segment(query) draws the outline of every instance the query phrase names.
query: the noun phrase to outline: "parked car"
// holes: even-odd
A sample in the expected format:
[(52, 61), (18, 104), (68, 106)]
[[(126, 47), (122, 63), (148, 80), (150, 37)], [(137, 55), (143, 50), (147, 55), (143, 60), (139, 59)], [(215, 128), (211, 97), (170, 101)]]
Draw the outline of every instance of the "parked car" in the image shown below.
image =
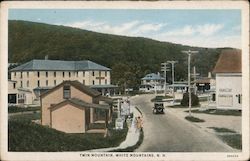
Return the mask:
[(163, 102), (155, 102), (154, 105), (153, 109), (151, 110), (153, 110), (153, 114), (163, 114), (164, 112), (164, 107)]

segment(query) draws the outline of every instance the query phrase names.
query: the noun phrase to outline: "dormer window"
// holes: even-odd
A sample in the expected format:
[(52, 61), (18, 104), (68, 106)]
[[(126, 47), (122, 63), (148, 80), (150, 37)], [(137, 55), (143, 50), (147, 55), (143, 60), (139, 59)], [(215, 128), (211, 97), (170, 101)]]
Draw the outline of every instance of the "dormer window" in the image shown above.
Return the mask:
[(69, 99), (70, 97), (71, 92), (70, 91), (70, 85), (64, 85), (63, 90), (63, 98), (65, 99)]

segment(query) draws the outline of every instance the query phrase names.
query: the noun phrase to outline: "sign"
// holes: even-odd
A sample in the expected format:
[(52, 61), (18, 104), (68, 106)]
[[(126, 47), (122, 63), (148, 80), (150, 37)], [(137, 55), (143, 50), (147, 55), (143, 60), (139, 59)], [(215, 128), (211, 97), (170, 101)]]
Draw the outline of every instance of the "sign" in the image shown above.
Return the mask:
[(232, 92), (232, 89), (226, 88), (224, 89), (219, 89), (220, 92)]
[(131, 114), (130, 113), (130, 106), (128, 102), (126, 101), (125, 100), (123, 104), (122, 102), (121, 109), (121, 115), (123, 116)]
[(123, 119), (121, 118), (117, 118), (115, 122), (115, 129), (123, 129)]

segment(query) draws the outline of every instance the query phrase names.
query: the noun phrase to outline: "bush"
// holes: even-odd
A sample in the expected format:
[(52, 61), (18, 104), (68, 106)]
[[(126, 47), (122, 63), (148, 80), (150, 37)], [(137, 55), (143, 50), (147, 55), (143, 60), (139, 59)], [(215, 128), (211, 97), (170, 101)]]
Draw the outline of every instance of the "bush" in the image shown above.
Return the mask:
[[(191, 104), (192, 106), (196, 106), (199, 105), (199, 98), (197, 97), (198, 96), (192, 93), (191, 94)], [(184, 93), (183, 98), (181, 101), (181, 105), (184, 106), (188, 106), (189, 104), (189, 93)]]

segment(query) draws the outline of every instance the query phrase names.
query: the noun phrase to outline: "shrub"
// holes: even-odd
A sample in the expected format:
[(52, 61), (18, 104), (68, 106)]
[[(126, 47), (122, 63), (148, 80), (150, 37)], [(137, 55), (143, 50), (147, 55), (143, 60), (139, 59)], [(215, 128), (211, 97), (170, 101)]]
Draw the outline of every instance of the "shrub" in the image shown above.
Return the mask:
[[(199, 105), (199, 98), (197, 97), (198, 96), (192, 93), (191, 94), (191, 104), (192, 106), (196, 106)], [(188, 106), (189, 104), (189, 93), (184, 93), (183, 98), (181, 101), (181, 105), (184, 106)]]

